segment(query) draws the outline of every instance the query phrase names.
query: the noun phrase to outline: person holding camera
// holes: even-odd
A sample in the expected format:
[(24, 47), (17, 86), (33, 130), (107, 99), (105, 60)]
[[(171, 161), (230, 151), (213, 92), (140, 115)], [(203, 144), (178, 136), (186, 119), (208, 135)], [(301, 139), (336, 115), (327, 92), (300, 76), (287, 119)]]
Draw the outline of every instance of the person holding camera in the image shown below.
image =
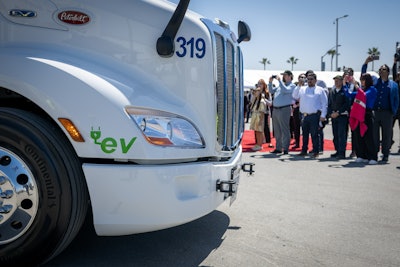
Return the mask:
[[(388, 65), (384, 64), (379, 69), (379, 78), (373, 76), (374, 86), (377, 90), (377, 97), (373, 108), (375, 116), (374, 125), (373, 123), (376, 151), (379, 152), (379, 145), (381, 139), (382, 155), (383, 153), (382, 162), (384, 163), (388, 162), (389, 155), (393, 137), (393, 118), (396, 114), (399, 106), (399, 99), (398, 84), (395, 82), (389, 79), (390, 69)], [(361, 74), (366, 73), (368, 63), (374, 61), (374, 56), (370, 55), (365, 61), (362, 67)], [(382, 136), (379, 135), (381, 131)]]
[[(290, 121), (291, 113), (292, 97), (292, 93), (296, 85), (292, 82), (293, 78), (293, 73), (289, 70), (287, 70), (283, 73), (280, 74), (283, 75), (283, 80), (282, 82), (279, 75), (274, 75), (269, 78), (269, 86), (270, 91), (274, 97), (273, 96), (272, 108), (273, 106), (272, 119), (273, 129), (276, 140), (276, 149), (270, 153), (279, 153), (288, 154), (290, 143)], [(274, 88), (272, 84), (273, 79), (277, 79), (280, 85)]]
[[(354, 72), (353, 68), (350, 67), (346, 69), (343, 74), (343, 86), (348, 93), (354, 93), (352, 92), (358, 89), (354, 86), (357, 85), (357, 87), (360, 87), (360, 85), (354, 78)], [(352, 150), (349, 156), (351, 158), (357, 157), (356, 156), (355, 148), (356, 146), (355, 141), (353, 136), (352, 131), (350, 131), (351, 137), (351, 142)], [(353, 103), (353, 101), (350, 97), (350, 107)]]
[(353, 101), (349, 116), (349, 124), (354, 137), (356, 149), (355, 149), (357, 158), (354, 162), (361, 163), (368, 163), (369, 165), (373, 165), (377, 164), (377, 152), (375, 148), (376, 147), (374, 135), (374, 115), (373, 108), (376, 101), (377, 91), (373, 84), (373, 80), (371, 74), (365, 73), (360, 76), (361, 87), (354, 81), (355, 88), (357, 89), (352, 92), (346, 91), (346, 93)]

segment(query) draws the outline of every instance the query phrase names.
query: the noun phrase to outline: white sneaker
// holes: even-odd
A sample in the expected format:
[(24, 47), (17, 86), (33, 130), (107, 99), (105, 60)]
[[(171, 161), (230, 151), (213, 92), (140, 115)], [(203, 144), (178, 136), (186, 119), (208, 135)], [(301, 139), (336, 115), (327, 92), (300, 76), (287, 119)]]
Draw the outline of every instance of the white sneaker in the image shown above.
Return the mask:
[(368, 159), (358, 158), (354, 161), (357, 163), (366, 163), (369, 161), (367, 160)]
[(258, 151), (262, 149), (262, 147), (258, 145), (256, 145), (251, 149), (254, 151)]
[(376, 165), (377, 163), (377, 161), (375, 160), (371, 160), (367, 163), (370, 165)]

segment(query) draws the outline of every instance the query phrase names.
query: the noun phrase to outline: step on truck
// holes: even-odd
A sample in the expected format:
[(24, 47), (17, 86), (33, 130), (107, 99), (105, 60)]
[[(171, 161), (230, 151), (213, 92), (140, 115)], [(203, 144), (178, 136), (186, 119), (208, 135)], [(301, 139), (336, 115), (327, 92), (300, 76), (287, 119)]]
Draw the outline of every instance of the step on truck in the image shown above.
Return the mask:
[(95, 232), (101, 236), (129, 235), (168, 228), (194, 220), (211, 212), (227, 199), (234, 200), (241, 171), (252, 172), (252, 165), (241, 162), (241, 140), (244, 129), (243, 110), (243, 58), (239, 43), (250, 40), (250, 30), (246, 23), (239, 21), (236, 34), (221, 20), (210, 20), (188, 10), (189, 0), (183, 0), (176, 4), (160, 0), (131, 1), (115, 0), (1, 0), (0, 6), (0, 266), (37, 265), (48, 261), (65, 249), (78, 233), (87, 214), (92, 216)]

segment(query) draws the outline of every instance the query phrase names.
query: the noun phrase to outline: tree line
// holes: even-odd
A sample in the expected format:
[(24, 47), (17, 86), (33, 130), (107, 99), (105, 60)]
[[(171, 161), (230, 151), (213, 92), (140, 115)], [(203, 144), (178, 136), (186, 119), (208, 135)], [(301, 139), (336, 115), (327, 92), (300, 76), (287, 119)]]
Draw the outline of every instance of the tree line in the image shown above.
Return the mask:
[[(369, 48), (367, 53), (369, 56), (373, 55), (380, 56), (380, 52), (377, 47), (371, 47), (373, 48)], [(291, 69), (293, 72), (293, 66), (297, 63), (299, 59), (293, 56), (291, 56), (286, 62), (290, 64), (291, 64)], [(337, 54), (335, 49), (332, 49), (327, 51), (327, 54), (331, 56), (331, 72), (333, 69), (333, 59), (336, 54)], [(263, 66), (265, 71), (267, 63), (268, 64), (271, 64), (271, 61), (267, 58), (262, 58), (262, 60), (258, 62), (261, 63)], [(372, 72), (374, 69), (374, 61), (372, 61)]]

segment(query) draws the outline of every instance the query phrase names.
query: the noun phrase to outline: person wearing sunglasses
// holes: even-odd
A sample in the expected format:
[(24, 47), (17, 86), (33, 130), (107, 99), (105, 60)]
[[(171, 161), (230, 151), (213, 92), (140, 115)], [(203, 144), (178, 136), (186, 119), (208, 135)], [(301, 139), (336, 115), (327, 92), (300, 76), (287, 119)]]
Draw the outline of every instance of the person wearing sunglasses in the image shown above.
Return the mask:
[[(382, 162), (387, 163), (388, 161), (390, 150), (392, 144), (393, 130), (393, 118), (396, 114), (399, 106), (399, 95), (397, 83), (389, 79), (390, 69), (388, 65), (384, 64), (379, 69), (379, 78), (373, 76), (374, 87), (377, 89), (377, 97), (373, 108), (375, 117), (373, 127), (376, 147), (376, 151), (379, 152), (380, 142), (381, 141)], [(361, 70), (361, 74), (366, 73), (368, 63), (374, 60), (373, 56), (368, 56), (364, 63)]]
[(317, 158), (319, 155), (319, 138), (318, 133), (319, 125), (326, 120), (327, 108), (328, 101), (327, 96), (323, 88), (316, 85), (317, 77), (315, 73), (310, 73), (307, 77), (307, 86), (297, 86), (293, 92), (292, 96), (295, 100), (299, 100), (300, 106), (300, 112), (302, 115), (302, 126), (303, 140), (302, 149), (300, 154), (297, 155), (302, 156), (306, 156), (308, 147), (309, 139), (309, 134), (311, 136), (313, 147), (311, 158)]

